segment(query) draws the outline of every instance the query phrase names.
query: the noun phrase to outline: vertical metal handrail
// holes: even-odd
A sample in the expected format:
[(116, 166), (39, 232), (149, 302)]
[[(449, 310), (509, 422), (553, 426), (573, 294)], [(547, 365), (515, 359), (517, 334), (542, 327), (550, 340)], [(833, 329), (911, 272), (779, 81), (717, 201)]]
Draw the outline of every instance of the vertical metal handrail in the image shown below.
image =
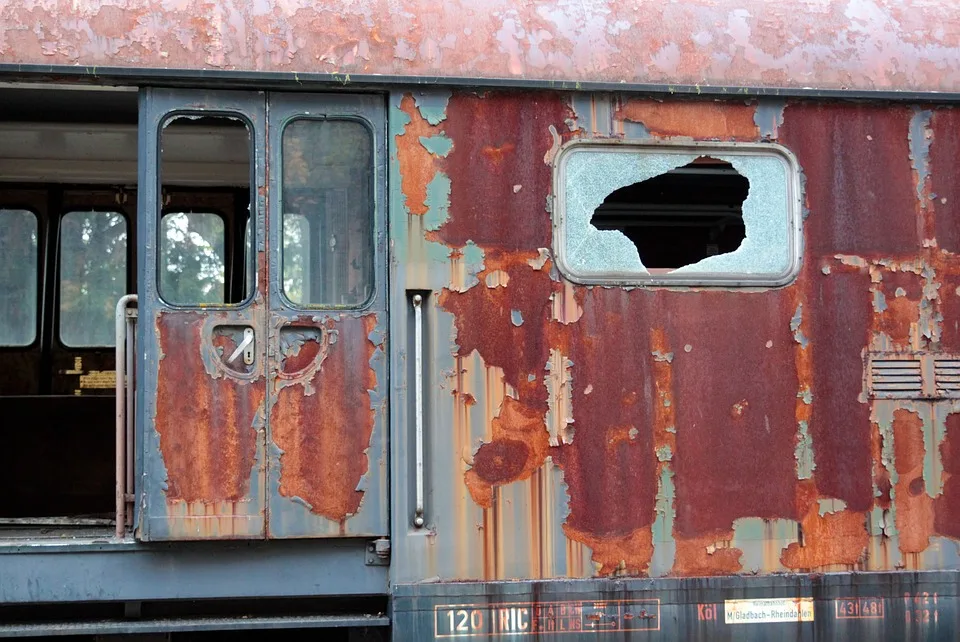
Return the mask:
[(415, 527), (420, 528), (424, 527), (424, 478), (423, 443), (423, 400), (422, 309), (422, 297), (419, 293), (412, 298), (414, 308), (415, 324), (415, 444), (416, 476), (416, 500), (414, 522)]
[[(128, 450), (128, 434), (127, 409), (129, 401), (132, 397), (132, 386), (127, 383), (127, 348), (128, 326), (127, 309), (129, 304), (137, 302), (137, 295), (124, 295), (117, 303), (115, 315), (115, 347), (116, 443), (116, 525), (115, 532), (117, 539), (125, 537), (128, 478), (127, 472)], [(129, 481), (132, 486), (132, 476)]]

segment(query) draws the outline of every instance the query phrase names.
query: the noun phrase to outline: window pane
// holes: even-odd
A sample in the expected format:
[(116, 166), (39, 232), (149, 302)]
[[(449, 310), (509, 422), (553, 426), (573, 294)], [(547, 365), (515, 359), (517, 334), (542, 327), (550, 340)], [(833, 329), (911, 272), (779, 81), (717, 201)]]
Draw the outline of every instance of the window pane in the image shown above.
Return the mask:
[(309, 279), (305, 273), (309, 266), (309, 223), (306, 217), (300, 214), (286, 214), (283, 219), (283, 282), (284, 290), (290, 300), (300, 303), (310, 303), (309, 293), (303, 292), (303, 286)]
[(161, 241), (160, 290), (161, 297), (169, 303), (178, 305), (223, 304), (225, 300), (224, 222), (220, 216), (212, 213), (177, 212), (164, 215), (161, 221), (160, 237)]
[(282, 210), (283, 214), (283, 285), (286, 296), (293, 304), (319, 306), (360, 306), (368, 300), (373, 290), (373, 157), (371, 132), (360, 123), (346, 120), (302, 120), (288, 124), (283, 134)]
[[(250, 238), (250, 229), (243, 235), (237, 225), (241, 207), (254, 205), (256, 200), (245, 202), (241, 190), (249, 194), (254, 146), (249, 125), (241, 116), (194, 114), (173, 116), (165, 121), (160, 131), (160, 177), (162, 190), (174, 199), (164, 201), (169, 213), (163, 213), (158, 224), (160, 261), (158, 281), (161, 297), (170, 304), (186, 306), (238, 304), (247, 299), (255, 285), (254, 254), (248, 250), (256, 240)], [(221, 194), (231, 191), (238, 202), (229, 207), (209, 204), (207, 200), (193, 200), (186, 188), (209, 188)], [(242, 267), (234, 258), (243, 257)], [(250, 214), (254, 218), (257, 214), (251, 207)], [(211, 209), (225, 215), (211, 213)]]
[(30, 211), (0, 209), (0, 345), (13, 346), (31, 345), (36, 335), (37, 301), (38, 229), (37, 217)]
[(127, 226), (125, 218), (120, 214), (112, 212), (70, 212), (61, 220), (60, 259), (60, 337), (63, 344), (75, 347), (96, 346), (109, 346), (114, 344), (114, 312), (118, 299), (126, 293), (127, 241)]

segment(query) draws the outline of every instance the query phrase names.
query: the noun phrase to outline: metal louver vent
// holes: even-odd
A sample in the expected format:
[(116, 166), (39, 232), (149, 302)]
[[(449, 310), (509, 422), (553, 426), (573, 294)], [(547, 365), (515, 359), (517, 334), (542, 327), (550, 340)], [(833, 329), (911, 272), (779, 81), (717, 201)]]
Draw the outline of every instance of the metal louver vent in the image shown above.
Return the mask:
[[(923, 396), (923, 373), (920, 361), (915, 359), (873, 359), (870, 363), (870, 388), (873, 396), (879, 398), (918, 398)], [(960, 376), (956, 376), (956, 384), (960, 393)], [(950, 362), (957, 364), (957, 371), (960, 375), (960, 362)]]
[(936, 385), (936, 391), (939, 396), (960, 396), (960, 360), (950, 359), (935, 359), (934, 364), (934, 378)]

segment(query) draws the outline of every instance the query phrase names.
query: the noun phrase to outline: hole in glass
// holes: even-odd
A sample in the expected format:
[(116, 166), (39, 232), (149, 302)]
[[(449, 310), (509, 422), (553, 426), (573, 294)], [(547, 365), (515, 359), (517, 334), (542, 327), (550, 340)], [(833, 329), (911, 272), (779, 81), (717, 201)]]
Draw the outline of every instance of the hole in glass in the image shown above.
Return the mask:
[(709, 157), (700, 157), (693, 162), (661, 175), (619, 189), (609, 194), (595, 211), (590, 223), (598, 229), (620, 231), (636, 246), (642, 263), (651, 273), (662, 273), (696, 263), (708, 257), (733, 252), (739, 248), (745, 237), (745, 228), (742, 216), (742, 206), (749, 192), (749, 181), (727, 162)]

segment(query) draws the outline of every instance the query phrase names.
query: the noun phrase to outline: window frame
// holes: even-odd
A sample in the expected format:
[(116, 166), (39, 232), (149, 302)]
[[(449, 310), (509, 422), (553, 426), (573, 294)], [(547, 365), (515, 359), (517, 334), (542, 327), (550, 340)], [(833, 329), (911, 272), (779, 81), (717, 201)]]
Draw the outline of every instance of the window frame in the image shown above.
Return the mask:
[[(157, 126), (155, 155), (156, 171), (157, 217), (153, 222), (157, 244), (154, 259), (155, 280), (146, 286), (152, 288), (163, 307), (172, 310), (236, 310), (246, 308), (253, 304), (260, 290), (260, 278), (258, 262), (256, 258), (258, 237), (257, 228), (258, 217), (267, 215), (258, 211), (257, 187), (257, 144), (258, 130), (246, 115), (238, 111), (219, 110), (176, 109), (163, 114)], [(248, 133), (249, 147), (248, 165), (249, 172), (248, 183), (249, 213), (247, 218), (250, 222), (250, 241), (253, 252), (246, 269), (252, 269), (253, 286), (244, 299), (234, 303), (200, 304), (175, 304), (163, 299), (160, 282), (163, 265), (163, 257), (159, 247), (162, 218), (170, 213), (184, 212), (184, 208), (169, 208), (164, 205), (165, 190), (163, 172), (163, 135), (166, 128), (178, 118), (220, 118), (241, 122)], [(228, 244), (235, 242), (236, 231), (224, 214), (211, 208), (201, 213), (215, 213), (223, 219), (225, 232), (224, 243), (225, 291), (230, 292), (226, 274), (230, 264)], [(246, 238), (240, 240), (244, 253), (246, 248)], [(181, 186), (173, 185), (179, 193)]]
[[(799, 275), (802, 259), (802, 229), (803, 221), (802, 190), (799, 165), (794, 155), (787, 148), (775, 143), (753, 142), (683, 141), (667, 141), (643, 139), (577, 139), (564, 144), (554, 158), (551, 205), (553, 255), (558, 269), (565, 279), (582, 285), (697, 288), (714, 287), (740, 289), (745, 288), (767, 289), (784, 287), (794, 282)], [(786, 179), (785, 189), (787, 240), (787, 268), (780, 273), (712, 272), (669, 274), (648, 274), (613, 270), (589, 274), (579, 273), (567, 263), (566, 233), (566, 164), (577, 150), (601, 151), (624, 154), (648, 153), (652, 155), (672, 154), (723, 157), (773, 157), (783, 163)], [(751, 183), (745, 205), (755, 193), (756, 187)]]
[[(361, 115), (351, 114), (316, 115), (300, 113), (285, 119), (280, 123), (278, 139), (280, 143), (280, 149), (276, 151), (279, 162), (276, 200), (277, 224), (280, 236), (277, 251), (279, 274), (271, 278), (277, 285), (277, 290), (283, 306), (288, 309), (299, 311), (330, 310), (362, 311), (372, 306), (376, 299), (379, 285), (377, 262), (377, 230), (378, 226), (377, 187), (377, 143), (376, 132), (372, 123)], [(283, 268), (283, 221), (286, 214), (284, 210), (284, 159), (283, 138), (288, 126), (299, 121), (333, 122), (344, 121), (356, 123), (364, 127), (369, 137), (370, 145), (370, 232), (367, 240), (372, 269), (370, 274), (371, 284), (370, 291), (365, 301), (354, 305), (320, 304), (302, 304), (291, 301), (285, 291)], [(310, 259), (314, 259), (314, 253), (311, 248)], [(309, 274), (316, 272), (311, 265)], [(312, 226), (307, 218), (308, 228)]]
[(37, 243), (34, 272), (36, 280), (34, 307), (33, 339), (27, 344), (14, 344), (0, 343), (0, 351), (11, 351), (18, 352), (29, 351), (36, 348), (42, 339), (43, 285), (43, 271), (46, 259), (46, 220), (34, 207), (12, 203), (0, 203), (0, 211), (25, 211), (32, 214), (36, 223)]
[(63, 236), (62, 229), (63, 220), (71, 214), (83, 214), (98, 213), (119, 215), (124, 221), (126, 237), (124, 275), (124, 295), (131, 291), (131, 278), (130, 273), (133, 243), (131, 239), (131, 217), (122, 208), (110, 209), (101, 206), (87, 209), (70, 208), (59, 213), (56, 220), (55, 254), (56, 260), (56, 270), (55, 274), (56, 284), (55, 291), (54, 320), (55, 326), (53, 334), (59, 346), (70, 351), (88, 350), (99, 351), (109, 350), (115, 347), (115, 339), (106, 345), (74, 345), (64, 341), (62, 334), (63, 320), (62, 309), (62, 268), (63, 264), (62, 255)]

